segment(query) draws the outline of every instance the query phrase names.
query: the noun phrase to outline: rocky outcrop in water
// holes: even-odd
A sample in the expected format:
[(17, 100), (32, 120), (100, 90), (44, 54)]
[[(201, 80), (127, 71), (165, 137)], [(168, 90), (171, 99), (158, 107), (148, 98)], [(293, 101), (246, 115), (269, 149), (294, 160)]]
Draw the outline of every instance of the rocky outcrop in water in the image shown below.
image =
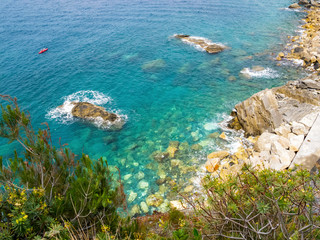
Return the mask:
[(214, 43), (210, 40), (205, 38), (200, 37), (196, 37), (188, 35), (180, 34), (176, 34), (178, 35), (174, 35), (174, 37), (182, 40), (183, 42), (191, 44), (202, 49), (211, 54), (215, 54), (223, 51), (229, 47), (227, 47), (221, 44)]
[(86, 102), (72, 102), (73, 107), (71, 111), (71, 113), (74, 117), (82, 119), (88, 121), (97, 121), (101, 122), (101, 125), (110, 128), (114, 128), (118, 129), (122, 127), (124, 123), (120, 116), (116, 114), (107, 112), (103, 107), (99, 106)]

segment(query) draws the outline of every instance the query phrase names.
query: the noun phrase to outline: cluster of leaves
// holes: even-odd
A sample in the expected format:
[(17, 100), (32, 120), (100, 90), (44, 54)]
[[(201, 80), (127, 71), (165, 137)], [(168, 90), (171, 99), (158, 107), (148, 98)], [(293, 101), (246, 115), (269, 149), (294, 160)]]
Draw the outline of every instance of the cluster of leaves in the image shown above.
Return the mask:
[(309, 171), (300, 169), (294, 171), (290, 170), (277, 171), (268, 169), (260, 170), (255, 170), (250, 167), (245, 165), (240, 173), (236, 175), (231, 175), (226, 179), (214, 178), (210, 176), (204, 177), (203, 186), (205, 194), (197, 194), (191, 199), (186, 196), (182, 196), (190, 204), (198, 215), (200, 220), (204, 225), (203, 234), (207, 236), (214, 236), (227, 239), (320, 239), (320, 229), (319, 202), (316, 197), (319, 193), (319, 175), (311, 175)]
[(23, 239), (38, 235), (43, 236), (53, 224), (70, 225), (68, 229), (72, 229), (72, 235), (77, 238), (90, 231), (94, 236), (99, 232), (124, 239), (130, 237), (136, 225), (127, 218), (121, 218), (118, 213), (119, 208), (126, 210), (125, 197), (119, 174), (119, 180), (115, 180), (109, 170), (107, 162), (101, 159), (94, 161), (84, 154), (79, 158), (66, 147), (61, 145), (58, 149), (52, 144), (50, 130), (48, 126), (44, 129), (40, 129), (36, 132), (33, 130), (29, 116), (19, 109), (16, 100), (8, 96), (0, 96), (9, 103), (4, 108), (1, 104), (0, 136), (6, 138), (11, 142), (16, 141), (20, 143), (24, 150), (19, 153), (15, 151), (13, 157), (4, 162), (0, 156), (0, 184), (7, 188), (1, 188), (0, 223), (0, 232), (5, 232), (17, 239)]
[(1, 227), (0, 239), (19, 239), (23, 238), (32, 239), (39, 237), (38, 233), (45, 237), (51, 238), (56, 237), (62, 238), (67, 236), (67, 231), (60, 224), (57, 220), (53, 218), (51, 210), (46, 203), (43, 190), (35, 190), (27, 192), (26, 190), (8, 186), (5, 186), (1, 191), (0, 207), (1, 215), (0, 229)]

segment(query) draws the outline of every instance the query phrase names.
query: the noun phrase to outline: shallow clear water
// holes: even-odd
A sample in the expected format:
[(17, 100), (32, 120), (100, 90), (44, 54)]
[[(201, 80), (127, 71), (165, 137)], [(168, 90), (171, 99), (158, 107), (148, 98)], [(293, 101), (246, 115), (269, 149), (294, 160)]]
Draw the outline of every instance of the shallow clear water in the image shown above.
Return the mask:
[[(19, 1), (7, 0), (0, 3), (0, 93), (17, 97), (21, 106), (30, 112), (35, 127), (46, 120), (49, 124), (57, 144), (59, 136), (77, 153), (85, 152), (96, 158), (104, 155), (110, 164), (119, 166), (123, 176), (127, 174), (133, 175), (125, 184), (126, 192), (133, 190), (139, 194), (132, 204), (141, 202), (150, 194), (158, 191), (158, 186), (155, 182), (158, 178), (158, 165), (146, 168), (146, 165), (155, 161), (149, 156), (156, 150), (165, 151), (170, 141), (187, 142), (190, 146), (200, 142), (205, 148), (201, 151), (188, 151), (180, 156), (181, 161), (198, 166), (204, 163), (204, 156), (212, 150), (222, 146), (217, 139), (208, 139), (207, 135), (215, 131), (222, 132), (218, 124), (232, 109), (234, 105), (262, 89), (277, 86), (301, 74), (294, 66), (278, 66), (271, 54), (280, 51), (285, 43), (288, 35), (292, 35), (298, 24), (301, 13), (284, 9), (292, 2), (288, 0), (261, 0), (257, 1), (203, 0), (152, 1), (148, 0), (86, 1), (65, 0), (61, 1)], [(90, 100), (126, 118), (126, 123), (121, 131), (107, 131), (90, 124), (75, 120), (57, 112), (55, 108), (68, 100)], [(231, 48), (219, 54), (210, 55), (171, 37), (175, 32), (205, 37), (215, 42), (223, 43)], [(240, 77), (239, 73), (243, 68), (258, 65), (270, 69), (261, 76), (257, 75), (250, 79)], [(149, 182), (149, 189), (140, 189), (134, 175), (141, 171), (145, 173), (144, 181)], [(1, 139), (0, 154), (7, 157), (16, 145), (7, 145)], [(164, 166), (166, 173), (183, 182), (188, 173), (167, 172), (168, 166)], [(143, 65), (157, 59), (161, 66), (150, 69), (143, 69)], [(50, 48), (46, 53), (39, 55), (38, 51), (44, 47)], [(237, 80), (231, 81), (227, 79), (231, 76), (235, 76)]]

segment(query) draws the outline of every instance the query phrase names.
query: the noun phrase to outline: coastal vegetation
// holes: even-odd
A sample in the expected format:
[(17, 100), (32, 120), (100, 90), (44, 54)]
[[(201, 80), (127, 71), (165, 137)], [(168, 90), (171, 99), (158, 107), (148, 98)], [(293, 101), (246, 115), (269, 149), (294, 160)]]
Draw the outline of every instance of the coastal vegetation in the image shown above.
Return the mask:
[[(16, 142), (18, 147), (7, 160), (0, 157), (0, 240), (27, 239), (47, 240), (52, 239), (166, 239), (170, 240), (231, 239), (320, 239), (319, 193), (320, 180), (317, 138), (311, 135), (319, 132), (320, 115), (320, 80), (318, 72), (303, 79), (289, 82), (284, 86), (265, 90), (236, 105), (236, 111), (232, 113), (233, 119), (228, 126), (236, 130), (243, 129), (248, 138), (241, 138), (242, 144), (235, 153), (228, 149), (210, 153), (205, 164), (206, 174), (201, 180), (200, 186), (190, 185), (183, 189), (183, 185), (166, 176), (165, 171), (183, 163), (183, 158), (176, 159), (177, 155), (183, 153), (183, 144), (177, 141), (171, 141), (166, 151), (156, 151), (150, 156), (155, 162), (167, 164), (166, 170), (162, 170), (156, 183), (166, 189), (163, 182), (168, 181), (171, 187), (170, 202), (159, 193), (149, 195), (143, 203), (137, 204), (128, 210), (127, 201), (132, 202), (125, 193), (120, 170), (111, 171), (105, 156), (94, 160), (84, 153), (77, 155), (65, 144), (52, 142), (50, 126), (45, 123), (38, 131), (33, 128), (29, 114), (21, 110), (16, 99), (6, 95), (0, 95), (2, 101), (0, 119), (0, 137), (7, 139), (9, 143)], [(303, 5), (311, 7), (304, 26), (306, 33), (300, 37), (291, 39), (294, 44), (288, 46), (288, 53), (279, 53), (275, 60), (302, 60), (305, 67), (313, 71), (319, 71), (319, 11), (305, 0), (289, 7), (298, 8)], [(107, 112), (104, 108), (85, 102), (76, 102), (72, 111), (74, 117), (91, 121), (93, 117), (102, 118), (107, 125), (116, 121), (120, 124), (117, 129), (121, 128), (124, 122), (119, 115)], [(182, 41), (200, 46), (209, 53), (217, 53), (228, 47), (213, 44), (206, 39), (191, 37), (187, 35), (175, 35)], [(151, 73), (166, 67), (165, 60), (159, 59), (143, 64), (142, 71)], [(193, 166), (183, 168), (174, 168), (180, 175), (192, 171)], [(267, 70), (259, 66), (245, 69), (244, 73)], [(137, 184), (141, 189), (148, 188), (148, 182), (142, 181)], [(148, 206), (153, 206), (152, 210), (169, 209), (161, 212), (155, 211), (150, 216)], [(223, 132), (219, 137), (224, 140), (228, 137)], [(131, 192), (131, 199), (136, 199), (137, 193)], [(163, 208), (159, 205), (168, 205)]]
[(202, 180), (202, 189), (189, 195), (179, 194), (179, 189), (173, 189), (181, 202), (182, 210), (172, 209), (167, 213), (161, 214), (156, 212), (150, 216), (130, 217), (127, 212), (126, 199), (120, 177), (113, 177), (108, 168), (108, 163), (102, 159), (94, 160), (84, 154), (79, 157), (64, 145), (57, 148), (52, 144), (49, 126), (35, 131), (32, 126), (30, 116), (19, 109), (16, 99), (6, 96), (0, 96), (9, 104), (1, 106), (0, 135), (11, 142), (16, 141), (20, 143), (22, 149), (14, 152), (13, 157), (6, 161), (1, 158), (0, 167), (1, 194), (0, 199), (0, 239), (195, 239), (316, 239), (320, 237), (319, 203), (317, 197), (319, 193), (319, 174), (301, 170), (294, 171), (258, 170), (246, 165), (236, 174), (218, 178), (209, 175)]

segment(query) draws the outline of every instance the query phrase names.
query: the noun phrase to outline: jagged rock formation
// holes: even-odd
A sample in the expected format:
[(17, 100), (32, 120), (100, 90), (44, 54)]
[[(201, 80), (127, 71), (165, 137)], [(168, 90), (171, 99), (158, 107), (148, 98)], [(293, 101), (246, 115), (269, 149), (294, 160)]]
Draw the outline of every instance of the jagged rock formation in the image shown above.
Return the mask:
[(104, 126), (113, 128), (118, 129), (122, 127), (124, 123), (124, 122), (119, 115), (112, 113), (107, 112), (103, 107), (99, 106), (86, 102), (72, 102), (73, 106), (71, 113), (74, 117), (82, 119), (88, 121), (100, 121), (101, 125)]
[(195, 46), (199, 47), (207, 52), (211, 54), (215, 54), (221, 52), (226, 49), (229, 48), (221, 44), (214, 43), (208, 39), (200, 37), (196, 37), (188, 35), (178, 34), (173, 36), (175, 37), (182, 40), (183, 42), (195, 45)]
[(247, 134), (248, 135), (259, 135), (266, 131), (273, 132), (283, 123), (300, 122), (307, 115), (316, 112), (320, 112), (320, 80), (317, 75), (313, 75), (304, 79), (296, 81), (291, 81), (283, 86), (271, 89), (266, 89), (254, 95), (248, 99), (240, 103), (235, 106), (236, 112), (236, 116), (235, 121), (238, 121)]

